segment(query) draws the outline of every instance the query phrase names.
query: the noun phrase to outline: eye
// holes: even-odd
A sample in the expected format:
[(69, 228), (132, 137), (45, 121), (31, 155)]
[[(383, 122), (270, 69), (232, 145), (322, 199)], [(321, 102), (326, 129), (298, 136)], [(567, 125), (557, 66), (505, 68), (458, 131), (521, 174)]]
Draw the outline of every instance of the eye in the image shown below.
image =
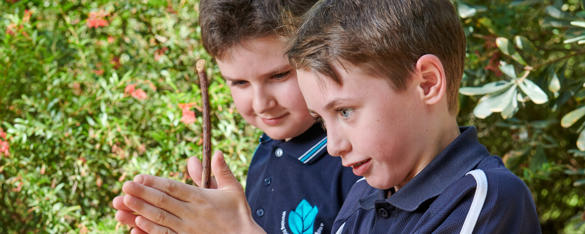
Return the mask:
[(228, 85), (231, 86), (243, 86), (248, 84), (248, 81), (242, 80), (232, 80), (228, 82)]
[(291, 72), (290, 70), (276, 74), (275, 74), (271, 77), (274, 79), (283, 79), (287, 77)]
[(337, 110), (337, 111), (342, 118), (346, 119), (350, 118), (354, 110), (351, 108), (341, 108)]

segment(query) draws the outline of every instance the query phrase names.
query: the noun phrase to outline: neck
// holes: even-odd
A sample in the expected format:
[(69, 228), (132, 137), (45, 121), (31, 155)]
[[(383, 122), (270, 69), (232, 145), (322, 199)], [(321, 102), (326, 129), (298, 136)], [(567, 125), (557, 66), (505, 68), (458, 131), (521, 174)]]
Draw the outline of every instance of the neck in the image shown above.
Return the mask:
[(443, 118), (438, 121), (432, 122), (427, 127), (428, 131), (425, 132), (426, 137), (420, 143), (428, 147), (422, 147), (417, 154), (420, 155), (419, 160), (418, 160), (406, 180), (401, 184), (394, 186), (395, 191), (397, 191), (407, 183), (419, 173), (441, 152), (453, 141), (460, 135), (460, 131), (454, 116), (449, 115), (449, 118)]

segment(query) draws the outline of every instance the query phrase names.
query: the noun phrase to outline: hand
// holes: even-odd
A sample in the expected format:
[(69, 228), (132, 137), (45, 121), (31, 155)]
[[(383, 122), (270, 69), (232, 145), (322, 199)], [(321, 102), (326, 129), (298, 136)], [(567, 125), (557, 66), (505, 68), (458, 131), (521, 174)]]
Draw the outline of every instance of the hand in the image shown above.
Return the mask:
[[(137, 216), (134, 211), (129, 208), (123, 202), (125, 195), (114, 197), (113, 202), (113, 206), (117, 211), (115, 216), (117, 221), (121, 223), (137, 229), (136, 232), (139, 233), (146, 233), (137, 227), (135, 220)], [(199, 186), (201, 185), (202, 166), (200, 160), (196, 157), (191, 157), (188, 161), (188, 170), (189, 174), (195, 183)], [(210, 188), (217, 188), (217, 183), (214, 177), (210, 177)]]
[[(226, 164), (221, 152), (216, 152), (212, 160), (212, 172), (217, 180), (211, 184), (218, 189), (203, 189), (172, 180), (148, 175), (140, 175), (134, 178), (134, 182), (126, 182), (123, 187), (123, 191), (127, 194), (123, 198), (123, 205), (139, 214), (134, 220), (136, 227), (149, 233), (265, 233), (252, 219), (250, 209), (246, 201), (243, 189)], [(201, 164), (193, 158), (188, 161), (188, 170), (195, 183), (200, 182), (201, 172)]]

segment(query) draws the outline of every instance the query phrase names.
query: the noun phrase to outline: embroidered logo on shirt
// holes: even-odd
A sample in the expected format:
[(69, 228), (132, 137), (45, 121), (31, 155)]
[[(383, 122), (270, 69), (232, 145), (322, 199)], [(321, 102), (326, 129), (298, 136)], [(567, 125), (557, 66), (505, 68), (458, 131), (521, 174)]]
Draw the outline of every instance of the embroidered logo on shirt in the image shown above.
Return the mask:
[(317, 206), (313, 206), (307, 201), (304, 198), (298, 205), (295, 210), (291, 211), (289, 214), (288, 222), (290, 230), (294, 234), (313, 234), (313, 228), (314, 224), (318, 211)]

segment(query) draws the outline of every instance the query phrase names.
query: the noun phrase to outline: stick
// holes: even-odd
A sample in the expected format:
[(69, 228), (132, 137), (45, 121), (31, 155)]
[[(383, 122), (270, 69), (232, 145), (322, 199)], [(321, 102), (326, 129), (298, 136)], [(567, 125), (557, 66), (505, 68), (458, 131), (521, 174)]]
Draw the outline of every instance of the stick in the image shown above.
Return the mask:
[(202, 169), (202, 184), (201, 184), (203, 188), (209, 188), (210, 184), (211, 164), (211, 132), (210, 113), (210, 109), (208, 89), (208, 82), (207, 75), (205, 69), (205, 60), (198, 60), (196, 64), (196, 69), (199, 77), (200, 83), (200, 87), (202, 95), (203, 109), (203, 146)]

